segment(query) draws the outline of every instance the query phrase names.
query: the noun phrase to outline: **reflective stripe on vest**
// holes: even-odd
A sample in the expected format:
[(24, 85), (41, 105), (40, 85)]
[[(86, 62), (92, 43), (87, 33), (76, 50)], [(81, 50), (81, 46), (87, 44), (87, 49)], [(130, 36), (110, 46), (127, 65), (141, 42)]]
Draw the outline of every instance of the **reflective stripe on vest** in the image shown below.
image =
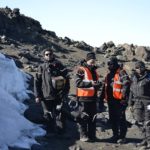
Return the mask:
[[(94, 96), (95, 92), (95, 91), (94, 87), (89, 87), (91, 88), (77, 88), (77, 89), (76, 93), (77, 91), (77, 96), (80, 97), (90, 97)], [(80, 67), (80, 69), (84, 70), (84, 80), (82, 81), (86, 82), (90, 82), (93, 81), (93, 78), (91, 73), (89, 69), (85, 67)], [(96, 71), (95, 71), (97, 78), (96, 80), (98, 80), (98, 75)]]
[(120, 80), (120, 76), (119, 75), (120, 69), (118, 69), (114, 77), (113, 90), (113, 95), (115, 99), (120, 100), (123, 98), (123, 89), (122, 91), (123, 86), (122, 82)]

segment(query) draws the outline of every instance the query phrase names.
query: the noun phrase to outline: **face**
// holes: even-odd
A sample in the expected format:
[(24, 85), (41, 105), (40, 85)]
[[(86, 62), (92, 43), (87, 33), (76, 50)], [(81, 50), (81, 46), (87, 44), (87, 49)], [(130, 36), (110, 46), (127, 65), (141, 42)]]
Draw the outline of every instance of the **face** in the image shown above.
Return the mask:
[(47, 60), (49, 61), (52, 60), (54, 57), (53, 52), (49, 51), (45, 51), (44, 57), (46, 61)]
[(94, 66), (95, 64), (95, 59), (91, 59), (87, 61), (87, 64), (90, 66)]
[(139, 75), (143, 75), (145, 71), (145, 68), (136, 67), (135, 69), (136, 71)]
[(114, 64), (110, 62), (108, 62), (107, 65), (108, 65), (108, 69), (111, 71), (115, 69), (114, 66)]

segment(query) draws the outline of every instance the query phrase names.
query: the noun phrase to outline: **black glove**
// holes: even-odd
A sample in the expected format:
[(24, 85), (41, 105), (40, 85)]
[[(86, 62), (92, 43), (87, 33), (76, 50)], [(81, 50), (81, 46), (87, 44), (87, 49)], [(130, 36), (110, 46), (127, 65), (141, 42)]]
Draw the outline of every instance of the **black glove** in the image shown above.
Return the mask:
[(126, 100), (121, 100), (120, 103), (122, 105), (125, 107), (129, 106), (128, 105), (128, 104)]

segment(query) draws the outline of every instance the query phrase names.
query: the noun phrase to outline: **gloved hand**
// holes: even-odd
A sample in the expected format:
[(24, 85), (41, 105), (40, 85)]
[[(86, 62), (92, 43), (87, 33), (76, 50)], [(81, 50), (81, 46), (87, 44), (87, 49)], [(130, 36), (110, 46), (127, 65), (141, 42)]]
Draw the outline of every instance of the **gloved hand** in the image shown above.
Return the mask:
[(129, 105), (128, 104), (126, 100), (121, 100), (120, 103), (121, 104), (125, 106)]
[(62, 103), (56, 106), (56, 110), (59, 111), (62, 109)]

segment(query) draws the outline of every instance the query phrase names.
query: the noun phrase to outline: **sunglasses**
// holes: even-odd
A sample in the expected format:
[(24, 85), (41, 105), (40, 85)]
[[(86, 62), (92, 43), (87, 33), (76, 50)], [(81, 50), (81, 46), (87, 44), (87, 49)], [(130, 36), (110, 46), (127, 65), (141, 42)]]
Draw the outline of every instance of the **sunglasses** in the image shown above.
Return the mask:
[(51, 53), (45, 53), (45, 56), (49, 56), (53, 54)]
[(140, 69), (140, 67), (135, 67), (135, 69)]
[(113, 63), (109, 62), (108, 61), (107, 65), (110, 66), (115, 65)]

